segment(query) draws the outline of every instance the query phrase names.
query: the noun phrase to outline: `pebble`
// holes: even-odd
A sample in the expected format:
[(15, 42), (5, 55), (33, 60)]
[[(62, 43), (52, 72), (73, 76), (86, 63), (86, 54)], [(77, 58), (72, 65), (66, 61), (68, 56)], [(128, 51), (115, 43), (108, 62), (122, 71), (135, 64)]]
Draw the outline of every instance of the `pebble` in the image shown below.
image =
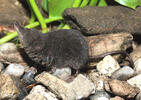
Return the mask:
[(135, 67), (134, 69), (137, 74), (141, 73), (141, 58), (137, 59), (134, 63)]
[(140, 53), (141, 49), (141, 45), (138, 45), (133, 51), (130, 55), (132, 58), (132, 59), (134, 63), (137, 59), (141, 58), (141, 51)]
[(104, 88), (104, 81), (100, 80), (98, 81), (97, 82), (97, 86), (96, 90), (103, 90)]
[(124, 100), (124, 99), (118, 96), (116, 96), (112, 98), (109, 99), (112, 100)]
[(5, 43), (1, 45), (0, 46), (0, 62), (3, 62), (7, 64), (15, 63), (23, 65), (25, 68), (26, 69), (30, 68), (29, 67), (25, 61), (24, 60), (22, 56), (21, 55), (21, 54), (14, 43)]
[(50, 92), (46, 89), (44, 89), (46, 88), (40, 85), (38, 85), (34, 87), (33, 88), (30, 92), (29, 95), (24, 98), (24, 100), (28, 100), (26, 99), (31, 100), (58, 100), (55, 94), (54, 94)]
[(141, 100), (141, 92), (138, 94), (137, 95), (135, 99), (136, 100)]
[(112, 73), (116, 71), (116, 70), (120, 68), (120, 67), (117, 61), (110, 55), (109, 55), (105, 57), (104, 58), (104, 59), (97, 64), (97, 70), (102, 74), (104, 74), (108, 76), (111, 76)]
[(24, 100), (49, 100), (47, 99), (42, 95), (39, 93), (33, 93), (31, 94), (30, 94), (23, 99)]
[(11, 64), (9, 65), (8, 65), (5, 71), (5, 73), (8, 73), (6, 74), (12, 75), (17, 77), (21, 77), (24, 73), (24, 66), (23, 66), (19, 64)]
[(14, 81), (10, 75), (5, 73), (1, 73), (0, 76), (0, 100), (4, 100), (2, 99), (9, 100), (7, 99), (13, 100), (17, 98), (19, 94), (19, 90)]
[(65, 68), (57, 68), (53, 74), (54, 75), (60, 78), (60, 79), (65, 80), (69, 79), (71, 76), (71, 68), (67, 67)]
[(17, 50), (17, 48), (15, 44), (13, 43), (5, 43), (1, 45), (0, 46), (0, 51), (3, 52), (7, 52), (8, 54), (8, 51), (13, 51)]
[(114, 72), (111, 76), (112, 79), (122, 80), (126, 80), (130, 78), (130, 77), (134, 75), (134, 71), (131, 67), (127, 66), (125, 66), (121, 68)]
[(135, 86), (139, 88), (141, 91), (141, 74), (138, 74), (138, 75), (131, 78), (126, 81), (130, 84), (130, 85)]
[(91, 80), (90, 80), (85, 76), (81, 74), (80, 74), (70, 83), (70, 87), (74, 90), (77, 95), (77, 99), (80, 99), (88, 97), (89, 95), (95, 92), (95, 86), (92, 82)]
[(138, 94), (140, 90), (138, 89), (140, 88), (133, 87), (125, 81), (115, 80), (110, 80), (112, 81), (108, 81), (105, 85), (105, 90), (109, 92), (118, 96), (129, 98), (134, 98), (137, 94), (137, 92)]
[(53, 75), (50, 74), (46, 72), (42, 72), (42, 73), (36, 76), (35, 79), (36, 81), (43, 84), (49, 88), (50, 90), (51, 91), (58, 96), (58, 97), (63, 99), (64, 100), (76, 100), (77, 98), (77, 96), (75, 92), (70, 86), (69, 84)]
[(4, 66), (0, 61), (0, 73), (3, 69), (4, 71)]
[(104, 82), (108, 80), (109, 80), (109, 78), (102, 74), (99, 74), (101, 73), (94, 71), (96, 70), (92, 70), (90, 71), (89, 71), (88, 75), (89, 79), (91, 79), (93, 83), (94, 83), (96, 87), (96, 91), (104, 90)]
[(96, 91), (96, 93), (94, 95), (90, 96), (90, 100), (109, 100), (110, 98), (110, 96), (107, 92), (103, 91)]
[(31, 84), (35, 82), (34, 77), (37, 72), (37, 71), (38, 70), (33, 67), (32, 67), (27, 70), (26, 71), (24, 75), (23, 76), (23, 82), (27, 84), (24, 85), (28, 84), (27, 85)]

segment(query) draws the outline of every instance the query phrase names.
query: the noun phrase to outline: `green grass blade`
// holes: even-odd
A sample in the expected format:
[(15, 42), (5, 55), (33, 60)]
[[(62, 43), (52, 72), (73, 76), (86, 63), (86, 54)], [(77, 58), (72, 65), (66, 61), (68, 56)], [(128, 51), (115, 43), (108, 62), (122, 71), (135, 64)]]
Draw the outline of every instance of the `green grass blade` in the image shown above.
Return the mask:
[(96, 5), (98, 1), (99, 0), (91, 0), (89, 4), (89, 6), (96, 6)]
[(66, 23), (62, 29), (71, 29), (71, 27), (67, 24)]
[(100, 0), (97, 6), (107, 6), (107, 4), (105, 0)]
[(29, 24), (33, 23), (36, 19), (35, 15), (34, 14), (32, 10), (31, 12), (31, 16), (29, 22)]
[(82, 1), (83, 0), (75, 0), (72, 7), (79, 7)]
[(43, 33), (47, 32), (47, 27), (44, 19), (41, 13), (40, 14), (40, 10), (39, 10), (37, 5), (34, 0), (29, 0), (30, 6), (31, 4), (32, 9), (34, 12), (41, 25), (42, 31)]
[(90, 0), (83, 0), (80, 6), (80, 7), (84, 7), (87, 6), (87, 5), (89, 1)]
[(48, 12), (48, 0), (42, 0), (41, 5), (44, 11)]

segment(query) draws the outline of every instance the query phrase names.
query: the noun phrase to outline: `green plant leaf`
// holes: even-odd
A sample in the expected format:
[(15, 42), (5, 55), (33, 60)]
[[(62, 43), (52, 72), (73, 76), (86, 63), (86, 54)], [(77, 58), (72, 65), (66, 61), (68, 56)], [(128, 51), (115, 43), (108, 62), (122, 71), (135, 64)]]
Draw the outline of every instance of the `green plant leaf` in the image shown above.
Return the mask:
[(73, 7), (79, 7), (82, 1), (83, 0), (74, 0), (72, 8)]
[(84, 7), (88, 5), (87, 4), (89, 3), (89, 0), (83, 0), (80, 6), (80, 7)]
[(72, 7), (74, 0), (68, 0), (70, 1), (66, 0), (49, 0), (48, 3), (48, 4), (49, 17), (61, 17), (62, 15), (62, 14), (66, 8), (72, 8)]
[(114, 0), (117, 2), (121, 4), (122, 5), (129, 7), (133, 9), (136, 9), (137, 6), (141, 6), (141, 0)]
[(48, 12), (48, 0), (42, 0), (42, 1), (41, 5), (44, 11)]
[(107, 6), (107, 4), (105, 0), (100, 0), (98, 4), (96, 5), (99, 6)]
[(90, 0), (89, 6), (96, 6), (97, 2), (99, 1), (97, 0)]

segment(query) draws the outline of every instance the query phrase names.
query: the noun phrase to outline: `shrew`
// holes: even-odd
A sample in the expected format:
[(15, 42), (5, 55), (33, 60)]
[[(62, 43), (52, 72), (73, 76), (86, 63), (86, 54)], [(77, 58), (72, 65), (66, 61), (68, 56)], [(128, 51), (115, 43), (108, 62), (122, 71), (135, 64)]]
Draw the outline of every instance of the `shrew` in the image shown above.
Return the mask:
[[(64, 67), (70, 67), (73, 69), (78, 70), (83, 68), (90, 61), (88, 57), (88, 45), (84, 38), (84, 37), (80, 31), (72, 29), (68, 30), (64, 29), (65, 30), (59, 30), (48, 32), (45, 34), (43, 34), (39, 31), (35, 29), (29, 29), (22, 27), (19, 23), (15, 22), (14, 25), (15, 30), (18, 32), (20, 41), (29, 57), (35, 62), (44, 66), (50, 69)], [(93, 59), (92, 60), (96, 58), (100, 58), (110, 54), (127, 53), (124, 51), (112, 51), (114, 52), (109, 52), (104, 54), (93, 57)], [(131, 64), (133, 65), (132, 61)]]

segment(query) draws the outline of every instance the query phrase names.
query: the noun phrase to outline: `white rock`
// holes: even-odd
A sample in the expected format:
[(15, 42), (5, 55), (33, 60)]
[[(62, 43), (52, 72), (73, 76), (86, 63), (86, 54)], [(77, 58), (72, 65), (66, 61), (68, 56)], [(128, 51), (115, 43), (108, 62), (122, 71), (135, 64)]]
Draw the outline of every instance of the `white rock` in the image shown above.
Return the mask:
[(93, 80), (91, 81), (95, 84), (96, 88), (96, 91), (100, 91), (104, 90), (104, 85), (105, 81), (108, 81), (110, 79), (103, 74), (101, 74), (95, 70), (91, 70), (90, 72), (89, 70), (88, 76), (90, 80)]
[(26, 96), (23, 100), (48, 100), (46, 98), (39, 93), (32, 93), (34, 94), (30, 94)]
[(67, 68), (60, 68), (56, 69), (54, 73), (52, 74), (58, 77), (63, 80), (66, 80), (70, 78), (71, 76), (71, 68), (65, 67)]
[(138, 75), (133, 77), (126, 81), (130, 84), (130, 85), (135, 86), (139, 88), (141, 91), (141, 74)]
[(100, 97), (95, 99), (89, 99), (92, 100), (111, 100), (105, 97)]
[(134, 62), (135, 68), (134, 68), (137, 73), (141, 72), (141, 58), (138, 59)]
[(0, 50), (1, 52), (5, 51), (3, 52), (8, 51), (6, 52), (13, 50), (17, 50), (17, 48), (15, 44), (13, 43), (5, 43), (1, 45), (0, 46)]
[(112, 79), (125, 80), (129, 79), (130, 77), (134, 75), (134, 71), (131, 67), (127, 66), (125, 66), (121, 68), (114, 72), (111, 77)]
[(123, 100), (125, 99), (119, 96), (115, 96), (115, 97), (110, 98), (110, 100)]
[(120, 68), (120, 67), (117, 61), (110, 55), (109, 55), (105, 57), (104, 58), (104, 59), (97, 64), (97, 70), (102, 74), (104, 74), (108, 76), (111, 76), (112, 73), (116, 71), (116, 70)]
[[(52, 93), (46, 90), (43, 86), (40, 85), (37, 85), (37, 86), (33, 87), (33, 89), (30, 91), (30, 94), (26, 98), (24, 98), (26, 100), (28, 98), (28, 99), (31, 98), (30, 100), (39, 100), (39, 98), (44, 98), (45, 100), (59, 100), (56, 98), (55, 94)], [(33, 97), (34, 95), (38, 94), (38, 97), (36, 97), (36, 99), (33, 99)], [(39, 97), (39, 96), (41, 96)], [(31, 97), (32, 97), (32, 98)]]
[(6, 68), (5, 73), (6, 73), (10, 75), (16, 76), (19, 77), (23, 75), (24, 71), (24, 66), (23, 66), (19, 64), (11, 64)]
[(94, 95), (90, 96), (90, 100), (109, 100), (110, 98), (110, 96), (107, 92), (103, 91), (97, 91)]
[(95, 86), (94, 85), (88, 78), (81, 74), (80, 74), (70, 83), (70, 87), (73, 88), (73, 89), (76, 93), (79, 100), (80, 99), (86, 97), (87, 97), (94, 92), (95, 92)]
[(97, 90), (103, 90), (104, 86), (104, 81), (100, 80), (97, 82)]

